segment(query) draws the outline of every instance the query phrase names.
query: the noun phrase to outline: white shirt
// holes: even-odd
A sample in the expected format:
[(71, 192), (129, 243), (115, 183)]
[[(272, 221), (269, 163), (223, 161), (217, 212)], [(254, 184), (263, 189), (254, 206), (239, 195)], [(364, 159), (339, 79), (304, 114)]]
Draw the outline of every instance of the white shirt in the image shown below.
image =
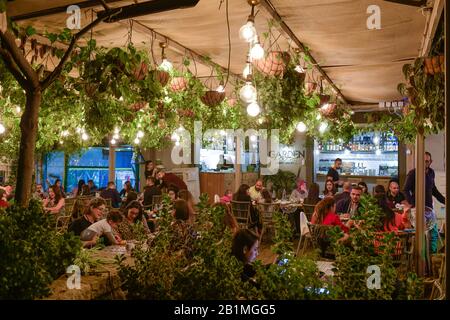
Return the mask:
[(106, 219), (99, 220), (101, 221), (96, 222), (88, 227), (89, 230), (93, 231), (98, 235), (100, 236), (105, 234), (106, 233), (112, 233), (112, 229), (110, 225), (107, 221)]

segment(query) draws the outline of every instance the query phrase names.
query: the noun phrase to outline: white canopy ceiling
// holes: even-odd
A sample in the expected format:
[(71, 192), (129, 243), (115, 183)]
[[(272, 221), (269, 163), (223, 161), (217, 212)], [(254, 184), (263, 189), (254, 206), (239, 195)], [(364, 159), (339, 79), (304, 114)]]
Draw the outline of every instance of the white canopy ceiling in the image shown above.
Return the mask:
[[(342, 92), (347, 101), (361, 103), (373, 103), (401, 98), (396, 89), (398, 83), (403, 81), (401, 70), (403, 64), (418, 56), (426, 21), (426, 17), (419, 8), (376, 0), (271, 0), (272, 5), (298, 39), (308, 47), (313, 57)], [(215, 62), (226, 68), (228, 64), (228, 41), (226, 11), (226, 1), (214, 0), (200, 0), (196, 7), (176, 10), (134, 18), (132, 42), (137, 46), (150, 48), (152, 35), (148, 28), (164, 35), (201, 55), (208, 56)], [(250, 7), (245, 0), (228, 0), (231, 43), (230, 71), (239, 75), (244, 68), (248, 47), (238, 36), (239, 29), (245, 22), (250, 12)], [(103, 23), (95, 28), (93, 35), (98, 44), (110, 47), (126, 45), (130, 23), (125, 21), (114, 23)], [(70, 0), (36, 1), (28, 0), (9, 2), (8, 13), (12, 17), (51, 8), (69, 5), (77, 1)], [(39, 32), (60, 30), (65, 27), (68, 15), (64, 12), (20, 21), (21, 24), (33, 24)], [(368, 30), (366, 23), (370, 15), (366, 9), (371, 5), (377, 5), (381, 10), (381, 29)], [(256, 25), (259, 35), (268, 30), (267, 21), (272, 18), (268, 11), (260, 4), (257, 8)], [(186, 53), (171, 47), (169, 42), (169, 58), (179, 64)], [(197, 63), (196, 67), (198, 76), (209, 76), (212, 69)], [(91, 19), (93, 11), (89, 8), (82, 10), (82, 25), (86, 25)], [(132, 1), (112, 1), (109, 6), (114, 7), (135, 3)], [(283, 35), (279, 40), (279, 46), (286, 49), (290, 41)], [(158, 41), (154, 41), (154, 51), (158, 61), (160, 52)], [(100, 5), (92, 8), (96, 11), (104, 10)]]

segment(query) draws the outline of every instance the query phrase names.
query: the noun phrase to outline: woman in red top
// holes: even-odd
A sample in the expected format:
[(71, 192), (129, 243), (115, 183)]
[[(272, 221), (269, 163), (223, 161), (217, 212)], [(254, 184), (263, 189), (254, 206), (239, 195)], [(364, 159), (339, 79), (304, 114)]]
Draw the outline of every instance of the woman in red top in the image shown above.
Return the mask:
[(340, 217), (336, 214), (335, 209), (336, 211), (336, 205), (334, 199), (331, 197), (327, 197), (321, 201), (316, 205), (314, 213), (312, 217), (311, 223), (315, 224), (339, 226), (343, 232), (348, 233), (349, 228), (341, 222)]
[(0, 188), (0, 208), (7, 208), (9, 205), (7, 201), (6, 200), (6, 191)]

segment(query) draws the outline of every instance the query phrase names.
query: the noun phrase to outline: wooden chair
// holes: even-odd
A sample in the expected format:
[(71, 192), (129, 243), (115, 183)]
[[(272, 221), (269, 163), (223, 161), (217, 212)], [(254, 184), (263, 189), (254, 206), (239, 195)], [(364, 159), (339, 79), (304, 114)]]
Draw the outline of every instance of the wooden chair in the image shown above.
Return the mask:
[(303, 204), (303, 209), (305, 214), (308, 219), (308, 221), (310, 221), (314, 212), (315, 208), (315, 205)]
[(248, 228), (248, 224), (250, 217), (250, 209), (251, 203), (249, 202), (235, 201), (231, 201), (231, 207), (232, 213), (236, 219), (239, 226), (239, 228), (243, 229)]
[[(303, 255), (307, 248), (312, 246), (312, 239), (309, 226), (309, 219), (304, 212), (301, 212), (299, 216), (300, 222), (299, 224), (300, 228), (300, 238), (296, 251), (296, 256)], [(308, 227), (307, 230), (302, 230), (303, 219), (305, 219)]]
[(279, 204), (269, 203), (260, 203), (262, 204), (258, 204), (258, 209), (261, 216), (262, 224), (262, 228), (260, 236), (260, 243), (262, 240), (264, 232), (268, 229), (274, 229), (274, 223), (272, 217), (273, 217), (273, 213), (277, 212), (281, 209), (280, 208)]
[(77, 200), (76, 198), (66, 198), (65, 200), (64, 211), (64, 215), (67, 216), (72, 216), (74, 211)]
[(61, 215), (57, 217), (56, 222), (56, 230), (58, 233), (62, 233), (66, 232), (70, 222), (71, 222), (72, 218), (72, 216), (70, 215)]
[(320, 249), (322, 257), (334, 259), (334, 253), (329, 250), (330, 246), (330, 241), (327, 234), (329, 230), (330, 230), (335, 226), (329, 225), (324, 225), (314, 224), (308, 223), (309, 228), (311, 236), (311, 240), (314, 248), (316, 249)]

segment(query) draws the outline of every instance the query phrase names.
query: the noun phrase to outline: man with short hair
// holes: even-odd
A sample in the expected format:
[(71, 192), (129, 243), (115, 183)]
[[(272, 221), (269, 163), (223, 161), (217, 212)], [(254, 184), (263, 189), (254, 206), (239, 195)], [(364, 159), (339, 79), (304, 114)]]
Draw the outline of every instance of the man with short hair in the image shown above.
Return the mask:
[(187, 190), (187, 186), (185, 182), (173, 173), (168, 173), (164, 171), (166, 170), (160, 170), (157, 174), (157, 178), (162, 182), (160, 186), (162, 188), (169, 188), (170, 186), (174, 186), (179, 190)]
[(387, 190), (386, 195), (387, 205), (392, 209), (394, 209), (398, 204), (401, 205), (405, 205), (409, 207), (408, 201), (407, 201), (405, 196), (404, 195), (400, 190), (399, 185), (397, 180), (390, 180), (389, 183), (388, 188), (388, 192)]
[(146, 185), (144, 190), (144, 194), (143, 205), (145, 206), (149, 206), (153, 204), (153, 196), (157, 195), (161, 195), (161, 191), (156, 185), (156, 178), (152, 176), (148, 176), (146, 180)]
[(113, 181), (109, 181), (111, 182), (108, 182), (107, 188), (101, 192), (100, 196), (104, 199), (111, 199), (111, 204), (113, 208), (119, 208), (121, 200), (120, 194), (119, 193), (116, 189), (115, 183)]
[(32, 197), (37, 200), (41, 200), (41, 201), (48, 197), (48, 195), (44, 192), (42, 184), (38, 183), (37, 183), (35, 188), (35, 192), (33, 193)]
[(346, 213), (350, 214), (350, 217), (354, 217), (353, 216), (358, 214), (358, 212), (360, 205), (360, 199), (362, 192), (362, 191), (361, 187), (357, 186), (353, 188), (352, 189), (350, 195), (350, 199), (345, 200), (340, 200), (336, 205), (336, 213), (341, 214)]
[(98, 192), (98, 189), (96, 185), (95, 185), (93, 180), (91, 179), (89, 180), (88, 181), (88, 186), (91, 194), (94, 194), (97, 190)]
[(250, 187), (249, 192), (250, 198), (253, 200), (251, 201), (255, 201), (259, 202), (262, 198), (263, 182), (263, 180), (262, 179), (258, 179), (255, 184), (254, 186)]
[(341, 168), (342, 164), (342, 159), (338, 158), (336, 158), (334, 162), (334, 165), (330, 167), (328, 172), (327, 175), (327, 179), (328, 177), (332, 177), (333, 184), (334, 182), (337, 188), (343, 184), (343, 181), (340, 180), (340, 178), (338, 170)]
[[(435, 184), (435, 174), (434, 170), (430, 167), (432, 162), (432, 158), (430, 152), (425, 152), (425, 206), (433, 209), (433, 196), (440, 202), (445, 205), (445, 197), (440, 193)], [(410, 170), (406, 178), (404, 189), (404, 193), (408, 202), (415, 208), (415, 182), (416, 168)]]
[(342, 200), (346, 200), (350, 199), (351, 187), (352, 186), (350, 182), (347, 181), (343, 183), (343, 190), (342, 192), (335, 195), (334, 198), (336, 203), (337, 203)]

